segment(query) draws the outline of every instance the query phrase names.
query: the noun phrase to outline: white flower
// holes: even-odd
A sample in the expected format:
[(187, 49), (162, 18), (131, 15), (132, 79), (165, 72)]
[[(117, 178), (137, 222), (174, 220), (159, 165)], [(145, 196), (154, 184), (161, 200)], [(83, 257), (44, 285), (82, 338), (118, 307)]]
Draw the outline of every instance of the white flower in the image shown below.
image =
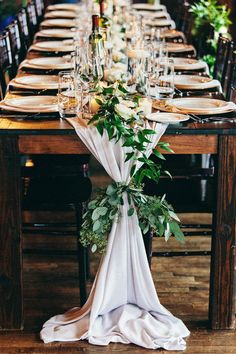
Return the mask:
[(118, 80), (121, 80), (123, 73), (124, 72), (120, 70), (115, 68), (111, 68), (111, 69), (104, 70), (104, 78), (106, 81), (114, 83), (115, 82)]
[(134, 108), (136, 105), (133, 101), (127, 100), (122, 100), (122, 102), (121, 103), (125, 105), (125, 106), (130, 108)]
[(120, 38), (118, 37), (113, 37), (112, 40), (113, 48), (116, 48), (117, 50), (121, 50), (125, 48), (126, 46), (126, 42)]
[(119, 115), (126, 120), (130, 118), (134, 115), (134, 111), (130, 108), (125, 105), (126, 104), (120, 103), (115, 105), (115, 112)]
[(127, 69), (127, 64), (122, 63), (120, 62), (116, 62), (118, 63), (114, 63), (112, 67), (115, 69), (120, 70), (124, 73), (126, 73)]
[(139, 101), (139, 105), (136, 109), (137, 114), (139, 112), (143, 112), (144, 116), (148, 116), (147, 115), (152, 113), (152, 101), (147, 98), (141, 98)]
[(119, 62), (125, 59), (126, 59), (126, 58), (125, 54), (121, 52), (118, 50), (113, 49), (112, 56), (113, 61), (115, 62)]

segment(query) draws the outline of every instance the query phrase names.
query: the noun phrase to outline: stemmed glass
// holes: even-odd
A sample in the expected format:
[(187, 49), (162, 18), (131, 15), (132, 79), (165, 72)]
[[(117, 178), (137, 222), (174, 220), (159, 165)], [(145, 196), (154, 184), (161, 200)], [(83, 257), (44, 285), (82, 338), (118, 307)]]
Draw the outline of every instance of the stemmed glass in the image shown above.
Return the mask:
[(77, 58), (76, 62), (75, 75), (76, 85), (78, 88), (78, 90), (82, 92), (82, 112), (84, 118), (89, 118), (91, 115), (91, 102), (94, 97), (94, 90), (96, 86), (103, 77), (103, 69), (101, 61), (99, 55), (95, 55), (90, 45), (88, 45), (84, 48), (77, 49)]

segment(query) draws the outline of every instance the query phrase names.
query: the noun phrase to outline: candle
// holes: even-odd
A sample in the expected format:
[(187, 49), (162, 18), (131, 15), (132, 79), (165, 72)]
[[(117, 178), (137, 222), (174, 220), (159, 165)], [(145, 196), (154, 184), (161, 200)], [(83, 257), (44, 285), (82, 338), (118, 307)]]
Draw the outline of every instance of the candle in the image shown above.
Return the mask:
[(91, 98), (89, 105), (90, 109), (90, 111), (93, 115), (94, 114), (99, 110), (100, 106), (97, 102), (96, 99), (96, 97), (92, 98)]

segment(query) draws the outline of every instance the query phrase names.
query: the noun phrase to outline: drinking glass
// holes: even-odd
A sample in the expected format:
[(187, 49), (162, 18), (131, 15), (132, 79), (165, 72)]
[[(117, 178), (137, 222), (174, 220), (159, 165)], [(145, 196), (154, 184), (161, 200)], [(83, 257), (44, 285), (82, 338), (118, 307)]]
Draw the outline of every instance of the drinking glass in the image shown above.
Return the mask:
[(80, 104), (78, 100), (78, 95), (76, 95), (75, 83), (74, 76), (74, 72), (62, 71), (58, 73), (58, 105), (59, 113), (61, 118), (75, 117), (77, 113), (80, 108)]
[(165, 58), (161, 58), (156, 68), (156, 72), (155, 72), (151, 81), (150, 84), (152, 94), (150, 94), (156, 98), (156, 99), (165, 101), (166, 100), (173, 98), (174, 92), (174, 60), (167, 57), (163, 57)]

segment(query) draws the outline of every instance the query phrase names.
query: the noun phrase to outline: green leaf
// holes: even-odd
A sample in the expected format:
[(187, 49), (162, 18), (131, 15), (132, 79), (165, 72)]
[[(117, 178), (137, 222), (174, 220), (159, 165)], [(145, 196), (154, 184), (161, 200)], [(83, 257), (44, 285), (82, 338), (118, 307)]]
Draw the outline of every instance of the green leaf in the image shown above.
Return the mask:
[(95, 244), (93, 244), (91, 248), (91, 252), (94, 253), (95, 253), (97, 249), (97, 245)]
[(99, 230), (101, 226), (101, 224), (99, 220), (96, 220), (94, 224), (93, 225), (93, 232), (95, 232)]
[(149, 129), (144, 129), (142, 130), (143, 134), (148, 135), (153, 135), (157, 133), (153, 130)]
[(96, 98), (95, 97), (95, 101), (98, 105), (102, 106), (103, 104), (103, 103), (100, 99)]
[(89, 202), (88, 205), (88, 209), (92, 209), (96, 208), (97, 202), (97, 200), (93, 200)]
[(103, 125), (99, 123), (96, 125), (98, 131), (101, 136), (103, 135)]
[(131, 178), (134, 174), (136, 169), (136, 165), (133, 165), (131, 168), (130, 173)]
[(159, 151), (154, 149), (153, 152), (159, 159), (165, 160), (165, 158)]
[(129, 215), (127, 216), (132, 216), (134, 213), (135, 209), (132, 207), (130, 208), (129, 209), (127, 214)]
[(114, 90), (114, 88), (112, 87), (107, 87), (103, 88), (103, 95), (106, 95), (113, 94)]
[(134, 152), (130, 152), (132, 153), (126, 153), (126, 157), (125, 162), (129, 161), (134, 155)]
[(180, 222), (179, 218), (178, 217), (173, 211), (169, 210), (169, 213), (170, 217), (178, 222)]
[(170, 224), (170, 228), (175, 237), (180, 243), (184, 243), (185, 241), (184, 235), (179, 226), (176, 222), (171, 222)]
[(115, 193), (116, 193), (116, 189), (114, 188), (113, 184), (111, 184), (107, 187), (106, 192), (106, 194), (110, 196)]
[(120, 83), (118, 86), (118, 90), (125, 94), (129, 93), (128, 92), (124, 87), (124, 85), (123, 87)]

